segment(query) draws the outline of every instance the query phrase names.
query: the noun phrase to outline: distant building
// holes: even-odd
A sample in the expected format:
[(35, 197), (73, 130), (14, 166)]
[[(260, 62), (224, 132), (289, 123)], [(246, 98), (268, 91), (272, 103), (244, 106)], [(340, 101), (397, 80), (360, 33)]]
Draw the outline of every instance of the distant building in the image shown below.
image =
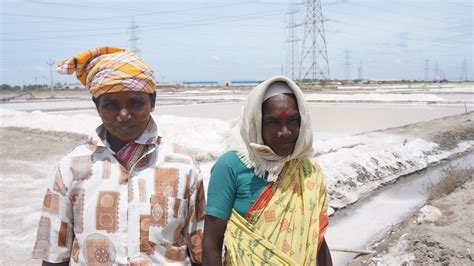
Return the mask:
[(251, 80), (231, 80), (230, 83), (230, 85), (257, 85), (263, 81)]
[(205, 81), (184, 81), (183, 80), (182, 85), (186, 86), (197, 87), (195, 86), (204, 87), (209, 87), (218, 86), (219, 84), (219, 82), (217, 81), (203, 80)]

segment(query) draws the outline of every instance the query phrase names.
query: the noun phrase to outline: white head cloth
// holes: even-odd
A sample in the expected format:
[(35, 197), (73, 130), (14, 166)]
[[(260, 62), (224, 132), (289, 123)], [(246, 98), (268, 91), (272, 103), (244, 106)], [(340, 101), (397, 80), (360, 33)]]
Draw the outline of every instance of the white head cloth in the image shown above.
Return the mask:
[[(263, 177), (268, 173), (266, 180), (272, 182), (276, 181), (278, 176), (286, 162), (295, 159), (304, 159), (311, 158), (314, 153), (312, 145), (313, 132), (311, 127), (312, 123), (305, 97), (300, 88), (290, 79), (284, 76), (275, 76), (263, 82), (253, 89), (248, 95), (238, 127), (234, 127), (234, 132), (229, 135), (230, 139), (230, 148), (236, 150), (240, 158), (248, 168), (254, 167), (256, 176)], [(268, 146), (264, 144), (261, 130), (262, 126), (262, 105), (265, 99), (265, 95), (269, 87), (275, 82), (280, 82), (278, 81), (287, 83), (290, 91), (278, 89), (279, 93), (293, 93), (296, 98), (301, 120), (299, 136), (292, 154), (286, 157), (279, 156)], [(238, 136), (236, 130), (240, 130), (240, 136)]]
[(264, 101), (273, 96), (286, 93), (289, 94), (294, 94), (292, 90), (289, 87), (286, 82), (284, 82), (278, 81), (280, 82), (275, 82), (271, 84), (270, 85), (266, 91), (264, 95), (263, 100)]

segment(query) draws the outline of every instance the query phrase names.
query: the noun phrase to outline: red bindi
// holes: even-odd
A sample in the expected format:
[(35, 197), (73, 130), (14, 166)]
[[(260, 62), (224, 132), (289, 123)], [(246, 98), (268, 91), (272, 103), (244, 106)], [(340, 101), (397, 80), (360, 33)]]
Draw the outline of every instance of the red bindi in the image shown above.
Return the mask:
[(287, 111), (281, 111), (279, 114), (280, 119), (285, 119), (289, 116), (288, 115)]

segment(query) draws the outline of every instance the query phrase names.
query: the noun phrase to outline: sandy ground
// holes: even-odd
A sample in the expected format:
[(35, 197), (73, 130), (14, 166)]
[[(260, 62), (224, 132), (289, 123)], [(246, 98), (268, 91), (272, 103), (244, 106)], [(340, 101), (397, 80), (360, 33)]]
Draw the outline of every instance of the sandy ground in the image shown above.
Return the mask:
[(42, 205), (41, 201), (44, 195), (49, 176), (52, 172), (56, 162), (79, 143), (84, 140), (85, 136), (76, 134), (20, 128), (0, 128), (0, 136), (0, 157), (3, 162), (0, 167), (0, 265), (38, 265), (40, 262), (29, 259), (35, 239), (38, 219), (37, 215)]
[(416, 222), (420, 215), (420, 211), (418, 210), (411, 214), (401, 223), (393, 227), (384, 234), (378, 237), (368, 248), (376, 251), (375, 255), (361, 256), (351, 261), (348, 265), (474, 265), (474, 208), (472, 207), (474, 203), (474, 181), (472, 179), (452, 193), (444, 197), (431, 201), (429, 204), (441, 210), (441, 217), (437, 220), (433, 222), (426, 222), (418, 223)]
[[(54, 166), (59, 159), (79, 143), (85, 139), (85, 135), (20, 128), (0, 128), (0, 136), (0, 157), (3, 161), (0, 170), (0, 265), (38, 265), (37, 261), (29, 259), (36, 234), (36, 228), (45, 188), (48, 183), (48, 177), (52, 172)], [(449, 149), (464, 139), (473, 140), (474, 124), (466, 120), (474, 120), (474, 112), (465, 116), (454, 116), (388, 130), (387, 133), (399, 134), (416, 137), (424, 137), (436, 140), (444, 145)], [(452, 247), (439, 240), (429, 240), (426, 245), (430, 247), (435, 246)], [(459, 200), (455, 205), (459, 208), (467, 207), (468, 203)], [(428, 230), (426, 235), (431, 235), (433, 231)], [(469, 204), (474, 204), (472, 198)], [(464, 213), (459, 211), (452, 214)], [(470, 239), (472, 245), (472, 234)]]

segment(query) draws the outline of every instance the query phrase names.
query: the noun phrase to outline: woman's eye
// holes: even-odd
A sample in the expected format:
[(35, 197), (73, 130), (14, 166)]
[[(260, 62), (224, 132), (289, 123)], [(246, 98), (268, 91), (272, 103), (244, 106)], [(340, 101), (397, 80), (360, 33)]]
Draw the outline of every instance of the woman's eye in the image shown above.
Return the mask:
[(116, 109), (117, 107), (117, 105), (113, 103), (108, 103), (104, 105), (103, 104), (103, 108), (108, 109)]
[(134, 107), (140, 107), (144, 105), (144, 102), (139, 101), (135, 101), (130, 104)]
[(300, 123), (300, 119), (291, 119), (289, 122), (289, 123), (294, 124)]
[(277, 126), (280, 124), (278, 122), (274, 121), (268, 121), (270, 122), (266, 122), (265, 125), (268, 126)]

